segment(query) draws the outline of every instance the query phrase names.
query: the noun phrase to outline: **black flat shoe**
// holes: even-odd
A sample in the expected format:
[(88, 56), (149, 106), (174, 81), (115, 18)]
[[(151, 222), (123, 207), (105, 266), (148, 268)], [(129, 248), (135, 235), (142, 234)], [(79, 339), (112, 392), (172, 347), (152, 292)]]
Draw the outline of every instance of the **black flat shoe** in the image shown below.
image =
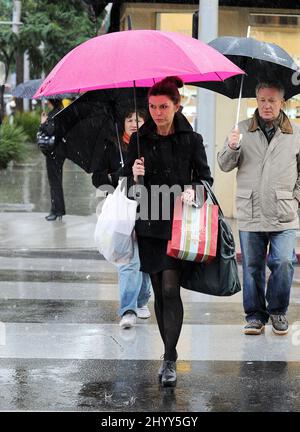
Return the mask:
[(50, 213), (49, 215), (44, 218), (48, 221), (55, 221), (56, 219), (61, 220), (62, 220), (62, 216), (64, 215), (60, 214)]
[(163, 369), (161, 379), (161, 383), (163, 387), (175, 387), (176, 385), (177, 378), (176, 371), (176, 362), (174, 361), (164, 360), (163, 365)]

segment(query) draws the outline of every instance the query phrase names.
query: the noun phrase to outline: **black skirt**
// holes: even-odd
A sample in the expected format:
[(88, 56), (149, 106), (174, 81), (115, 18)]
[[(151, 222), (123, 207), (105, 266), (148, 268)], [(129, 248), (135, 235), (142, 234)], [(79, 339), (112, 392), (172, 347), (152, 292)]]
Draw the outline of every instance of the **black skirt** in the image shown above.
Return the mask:
[(168, 240), (138, 236), (137, 239), (138, 239), (139, 253), (141, 266), (140, 270), (146, 273), (157, 273), (162, 271), (171, 269), (182, 270), (182, 261), (178, 259), (168, 256), (166, 252), (167, 250), (167, 244)]

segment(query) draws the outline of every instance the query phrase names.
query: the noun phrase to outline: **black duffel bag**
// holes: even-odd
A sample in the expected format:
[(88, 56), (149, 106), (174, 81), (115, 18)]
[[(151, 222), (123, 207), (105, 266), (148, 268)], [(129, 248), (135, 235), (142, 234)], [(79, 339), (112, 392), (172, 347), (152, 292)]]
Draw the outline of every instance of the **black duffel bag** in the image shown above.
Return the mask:
[(206, 181), (201, 181), (206, 190), (208, 195), (214, 204), (218, 205), (219, 210), (218, 223), (218, 232), (217, 255), (212, 261), (207, 263), (185, 262), (183, 268), (181, 279), (181, 286), (187, 289), (210, 295), (221, 296), (230, 296), (240, 291), (241, 286), (238, 274), (238, 268), (236, 259), (235, 244), (233, 234), (230, 226), (226, 221), (216, 198), (210, 186)]

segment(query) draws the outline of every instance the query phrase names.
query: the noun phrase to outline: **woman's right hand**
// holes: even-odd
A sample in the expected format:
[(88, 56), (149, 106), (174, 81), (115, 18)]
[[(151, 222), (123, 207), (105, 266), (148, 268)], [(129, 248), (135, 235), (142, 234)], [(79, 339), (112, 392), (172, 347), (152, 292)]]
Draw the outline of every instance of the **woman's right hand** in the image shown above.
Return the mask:
[(144, 157), (139, 158), (141, 159), (136, 159), (132, 168), (133, 175), (134, 177), (134, 181), (137, 182), (138, 180), (138, 176), (143, 176), (145, 175), (144, 158)]

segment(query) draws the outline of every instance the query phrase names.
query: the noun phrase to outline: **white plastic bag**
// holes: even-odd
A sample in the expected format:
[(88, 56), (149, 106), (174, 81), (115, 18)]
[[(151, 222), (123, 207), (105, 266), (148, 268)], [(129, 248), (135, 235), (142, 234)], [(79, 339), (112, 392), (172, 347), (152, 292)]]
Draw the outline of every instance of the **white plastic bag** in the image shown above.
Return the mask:
[(125, 193), (125, 188), (121, 187), (121, 182), (120, 180), (118, 186), (112, 194), (108, 195), (104, 203), (96, 225), (94, 239), (95, 237), (95, 243), (99, 251), (104, 257), (108, 261), (115, 264), (125, 264), (129, 263), (133, 255), (133, 240), (132, 235), (135, 224), (136, 216), (137, 202), (133, 200), (128, 199)]

